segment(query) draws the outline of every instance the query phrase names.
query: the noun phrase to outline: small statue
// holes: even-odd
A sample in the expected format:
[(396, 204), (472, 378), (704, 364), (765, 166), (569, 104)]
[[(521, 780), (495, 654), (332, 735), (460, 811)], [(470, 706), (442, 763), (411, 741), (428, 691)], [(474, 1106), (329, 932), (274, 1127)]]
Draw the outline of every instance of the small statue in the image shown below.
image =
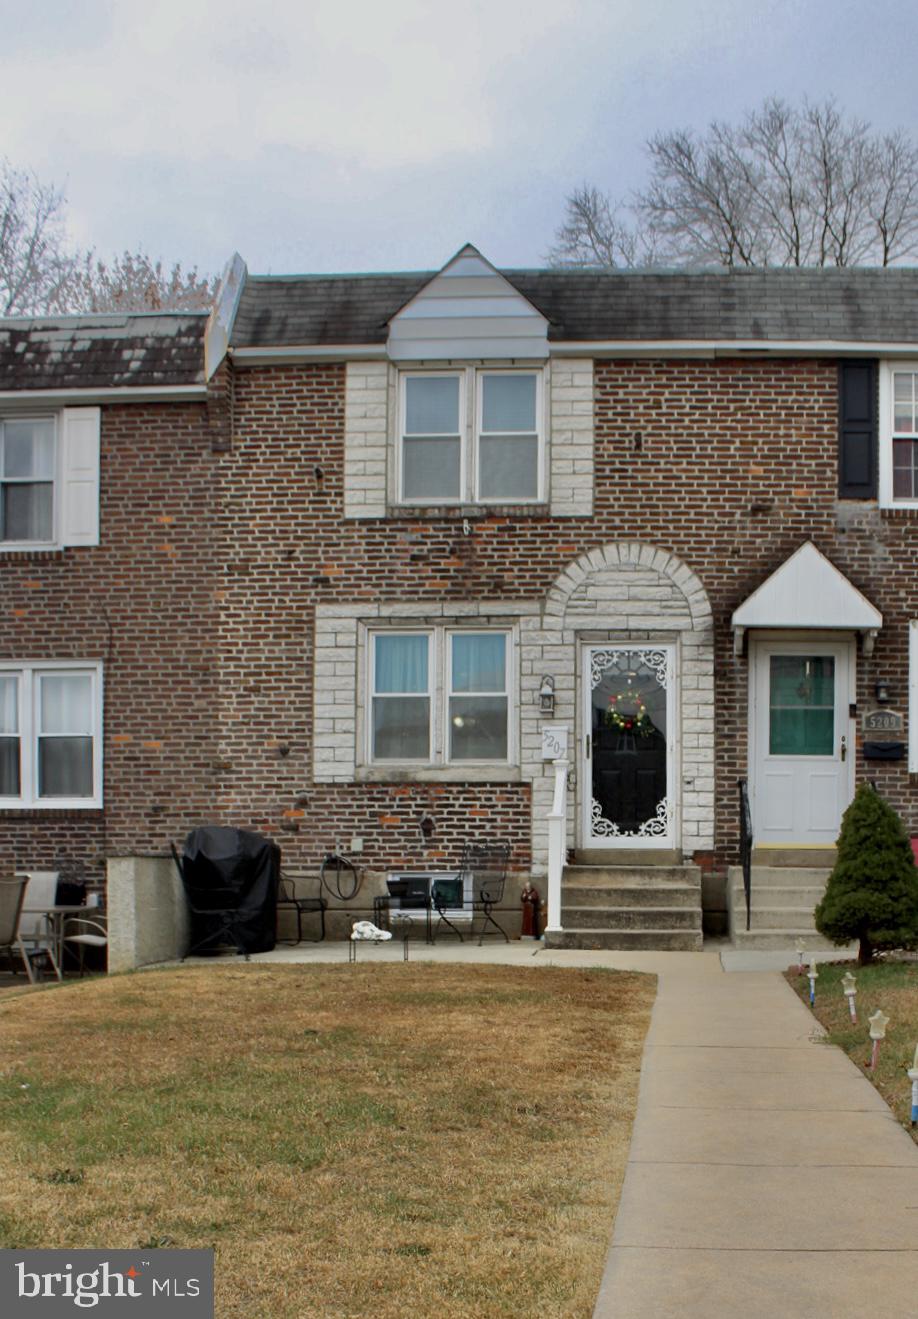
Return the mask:
[(539, 893), (528, 878), (521, 892), (522, 915), (521, 938), (537, 940), (541, 937), (540, 922), (541, 899)]

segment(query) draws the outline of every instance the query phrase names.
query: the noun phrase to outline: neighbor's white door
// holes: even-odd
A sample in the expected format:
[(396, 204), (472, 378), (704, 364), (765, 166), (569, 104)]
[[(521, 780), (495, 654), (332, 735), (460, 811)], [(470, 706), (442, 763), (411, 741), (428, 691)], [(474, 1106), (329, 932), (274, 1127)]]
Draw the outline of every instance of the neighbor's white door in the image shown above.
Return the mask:
[(848, 706), (854, 699), (854, 645), (848, 641), (833, 642), (758, 642), (751, 649), (753, 699), (750, 726), (750, 778), (753, 832), (755, 846), (832, 846), (836, 842), (842, 814), (852, 798), (854, 778), (854, 725)]

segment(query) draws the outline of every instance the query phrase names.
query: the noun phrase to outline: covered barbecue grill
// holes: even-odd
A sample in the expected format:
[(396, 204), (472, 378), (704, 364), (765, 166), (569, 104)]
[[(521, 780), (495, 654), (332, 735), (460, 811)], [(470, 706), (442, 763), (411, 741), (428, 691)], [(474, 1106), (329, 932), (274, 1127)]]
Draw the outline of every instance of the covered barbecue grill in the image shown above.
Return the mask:
[(251, 952), (269, 951), (275, 947), (277, 895), (281, 856), (280, 849), (270, 840), (251, 832), (224, 826), (206, 826), (193, 829), (185, 841), (182, 857), (172, 848), (191, 912), (191, 938), (188, 953), (214, 952), (221, 946), (232, 945), (247, 958)]

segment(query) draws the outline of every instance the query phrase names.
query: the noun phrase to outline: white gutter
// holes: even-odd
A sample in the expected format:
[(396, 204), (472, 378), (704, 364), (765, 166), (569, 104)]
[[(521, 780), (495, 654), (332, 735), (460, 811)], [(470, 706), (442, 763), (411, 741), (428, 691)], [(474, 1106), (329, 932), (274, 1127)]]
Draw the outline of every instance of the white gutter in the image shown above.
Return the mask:
[(700, 357), (737, 356), (742, 354), (796, 356), (847, 356), (918, 357), (918, 343), (863, 342), (824, 340), (669, 340), (608, 340), (551, 342), (549, 346), (552, 357), (579, 356), (658, 357)]
[(134, 402), (183, 402), (207, 398), (207, 387), (202, 384), (188, 385), (95, 387), (33, 390), (0, 391), (0, 404), (12, 403), (20, 407), (32, 405), (41, 406), (51, 403), (58, 404), (74, 403), (80, 405), (96, 403), (127, 401)]
[[(897, 343), (820, 340), (670, 340), (608, 340), (549, 342), (550, 356), (554, 358), (596, 356), (711, 359), (719, 357), (755, 356), (876, 357), (918, 357), (918, 343)], [(373, 344), (320, 344), (229, 348), (229, 355), (237, 366), (279, 365), (313, 361), (388, 360), (386, 343)]]

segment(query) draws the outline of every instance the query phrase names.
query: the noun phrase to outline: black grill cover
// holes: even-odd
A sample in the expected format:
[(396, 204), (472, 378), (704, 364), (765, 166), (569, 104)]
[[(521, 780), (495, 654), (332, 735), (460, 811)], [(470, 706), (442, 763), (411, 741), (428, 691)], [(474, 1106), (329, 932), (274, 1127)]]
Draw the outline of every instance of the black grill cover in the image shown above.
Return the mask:
[(192, 830), (184, 844), (182, 875), (192, 914), (192, 947), (225, 922), (215, 913), (233, 909), (236, 913), (231, 924), (240, 949), (247, 953), (269, 951), (275, 947), (277, 894), (281, 859), (280, 849), (272, 841), (252, 832), (221, 826), (204, 826)]

